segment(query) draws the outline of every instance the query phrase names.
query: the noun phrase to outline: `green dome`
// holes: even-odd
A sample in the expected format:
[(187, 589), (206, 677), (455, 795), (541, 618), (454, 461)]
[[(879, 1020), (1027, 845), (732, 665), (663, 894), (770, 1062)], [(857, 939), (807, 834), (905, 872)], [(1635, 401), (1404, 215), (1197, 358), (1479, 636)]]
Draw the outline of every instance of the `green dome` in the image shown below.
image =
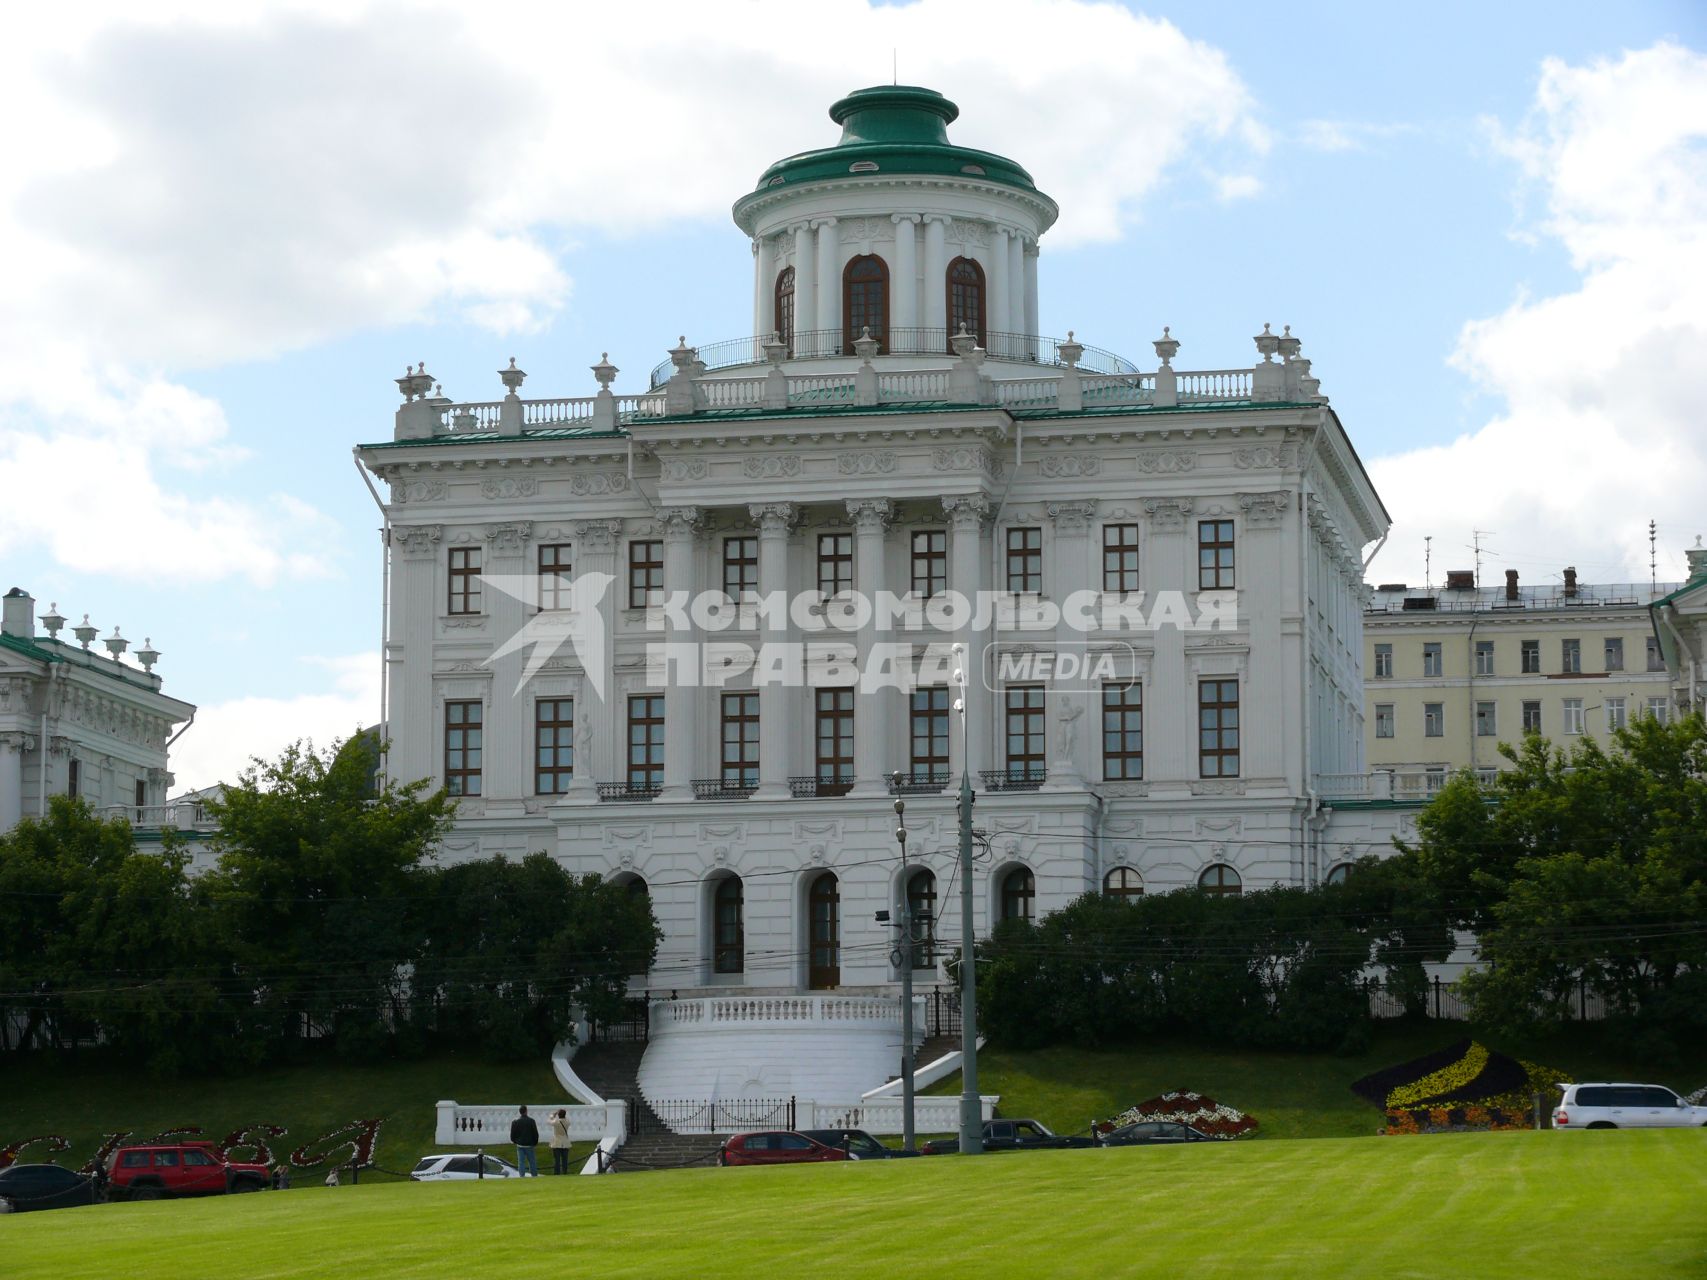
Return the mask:
[(1031, 174), (1010, 159), (987, 152), (951, 144), (945, 127), (959, 116), (959, 108), (937, 91), (925, 87), (890, 85), (860, 89), (837, 101), (830, 109), (830, 118), (844, 129), (836, 146), (802, 152), (774, 163), (760, 176), (755, 193), (822, 179), (871, 175), (940, 175), (980, 179), (1037, 193)]

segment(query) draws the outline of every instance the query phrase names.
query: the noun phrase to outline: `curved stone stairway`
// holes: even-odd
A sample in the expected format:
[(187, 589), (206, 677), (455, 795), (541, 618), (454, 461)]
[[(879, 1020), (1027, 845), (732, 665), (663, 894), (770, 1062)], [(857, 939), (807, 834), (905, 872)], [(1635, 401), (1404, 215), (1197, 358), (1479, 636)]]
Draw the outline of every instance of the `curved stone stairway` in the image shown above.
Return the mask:
[(619, 1152), (615, 1172), (639, 1171), (643, 1167), (659, 1168), (711, 1166), (724, 1138), (718, 1135), (676, 1135), (661, 1122), (644, 1099), (637, 1082), (639, 1064), (646, 1047), (645, 1043), (594, 1043), (580, 1047), (571, 1062), (575, 1072), (591, 1089), (606, 1099), (627, 1101), (629, 1137)]

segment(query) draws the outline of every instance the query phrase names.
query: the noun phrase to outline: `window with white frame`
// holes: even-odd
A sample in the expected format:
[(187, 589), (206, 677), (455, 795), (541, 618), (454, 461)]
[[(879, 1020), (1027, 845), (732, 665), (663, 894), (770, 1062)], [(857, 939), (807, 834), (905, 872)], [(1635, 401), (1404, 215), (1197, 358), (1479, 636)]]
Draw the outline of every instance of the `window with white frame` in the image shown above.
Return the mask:
[(1373, 677), (1379, 679), (1391, 679), (1393, 674), (1393, 646), (1389, 643), (1376, 643), (1374, 647), (1374, 666)]
[(1648, 697), (1647, 704), (1647, 715), (1662, 724), (1669, 722), (1670, 701), (1668, 697)]
[(1624, 650), (1622, 637), (1605, 637), (1603, 646), (1604, 658), (1604, 670), (1608, 672), (1620, 671), (1624, 670)]
[(1568, 674), (1581, 673), (1581, 644), (1579, 639), (1572, 638), (1561, 640), (1561, 672)]
[(1524, 733), (1542, 733), (1542, 720), (1541, 703), (1537, 700), (1527, 700), (1522, 703), (1521, 712), (1521, 725)]
[(1521, 645), (1521, 663), (1520, 670), (1522, 674), (1539, 674), (1541, 669), (1540, 652), (1540, 640), (1522, 640)]
[(1646, 638), (1646, 669), (1651, 672), (1665, 670), (1665, 664), (1662, 652), (1657, 638), (1651, 635)]
[(1389, 739), (1395, 737), (1395, 727), (1394, 704), (1375, 704), (1375, 737)]
[(1425, 737), (1444, 737), (1444, 703), (1424, 703)]
[(1623, 697), (1608, 697), (1604, 702), (1607, 729), (1609, 732), (1621, 730), (1627, 727), (1627, 700)]
[(1584, 731), (1584, 704), (1582, 698), (1565, 698), (1563, 702), (1563, 733), (1567, 735), (1581, 735)]
[(1442, 644), (1438, 642), (1426, 642), (1423, 646), (1423, 676), (1428, 677), (1440, 677), (1442, 673)]
[(1475, 732), (1478, 737), (1492, 737), (1497, 735), (1496, 703), (1492, 701), (1478, 701), (1475, 707)]
[(1491, 676), (1495, 674), (1495, 649), (1493, 640), (1476, 641), (1475, 650), (1475, 668), (1477, 676)]

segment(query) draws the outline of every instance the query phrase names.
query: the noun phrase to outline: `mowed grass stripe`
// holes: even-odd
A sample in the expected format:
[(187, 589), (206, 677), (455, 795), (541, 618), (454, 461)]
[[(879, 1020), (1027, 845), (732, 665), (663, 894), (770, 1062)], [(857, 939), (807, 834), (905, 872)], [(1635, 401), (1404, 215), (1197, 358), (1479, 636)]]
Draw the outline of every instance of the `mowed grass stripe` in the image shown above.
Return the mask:
[(1201, 1145), (1188, 1148), (1053, 1152), (770, 1169), (702, 1170), (504, 1184), (383, 1185), (179, 1203), (110, 1206), (16, 1217), (0, 1223), (7, 1275), (67, 1278), (382, 1276), (759, 1276), (767, 1280), (827, 1266), (839, 1275), (1118, 1276), (1473, 1278), (1707, 1276), (1707, 1133), (1689, 1131), (1582, 1135), (1530, 1133)]

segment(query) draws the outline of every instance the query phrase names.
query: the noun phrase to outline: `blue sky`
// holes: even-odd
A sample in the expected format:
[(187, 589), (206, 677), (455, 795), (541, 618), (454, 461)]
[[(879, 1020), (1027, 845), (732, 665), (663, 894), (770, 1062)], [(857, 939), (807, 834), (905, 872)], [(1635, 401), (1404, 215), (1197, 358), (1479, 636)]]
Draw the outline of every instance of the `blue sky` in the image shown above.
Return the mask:
[(1548, 583), (1570, 562), (1590, 581), (1646, 579), (1646, 520), (1660, 521), (1663, 579), (1707, 519), (1707, 459), (1696, 422), (1707, 283), (1707, 21), (1699, 4), (1269, 5), (1100, 6), (1048, 0), (884, 6), (687, 5), (593, 18), (546, 9), (286, 4), (233, 14), (186, 0), (136, 19), (119, 6), (41, 24), (0, 54), (0, 109), (38, 122), (0, 176), (0, 268), (17, 285), (0, 304), (0, 542), (7, 582), (161, 649), (168, 690), (205, 708), (176, 762), (180, 784), (203, 784), (300, 733), (326, 739), (377, 713), (379, 517), (349, 458), (353, 443), (388, 437), (399, 372), (421, 359), (457, 399), (495, 398), (498, 367), (516, 355), (534, 395), (590, 394), (589, 366), (607, 349), (632, 390), (683, 331), (696, 343), (744, 334), (750, 323), (750, 254), (727, 209), (771, 158), (835, 140), (825, 109), (839, 93), (887, 78), (893, 47), (902, 80), (929, 83), (963, 105), (955, 140), (1013, 155), (1063, 204), (1063, 223), (1043, 241), (1041, 325), (1153, 365), (1150, 340), (1172, 325), (1183, 369), (1249, 364), (1261, 323), (1292, 324), (1396, 519), (1371, 578), (1420, 581), (1422, 535), (1435, 535), (1435, 573), (1467, 563), (1471, 528), (1495, 530), (1484, 566)]

